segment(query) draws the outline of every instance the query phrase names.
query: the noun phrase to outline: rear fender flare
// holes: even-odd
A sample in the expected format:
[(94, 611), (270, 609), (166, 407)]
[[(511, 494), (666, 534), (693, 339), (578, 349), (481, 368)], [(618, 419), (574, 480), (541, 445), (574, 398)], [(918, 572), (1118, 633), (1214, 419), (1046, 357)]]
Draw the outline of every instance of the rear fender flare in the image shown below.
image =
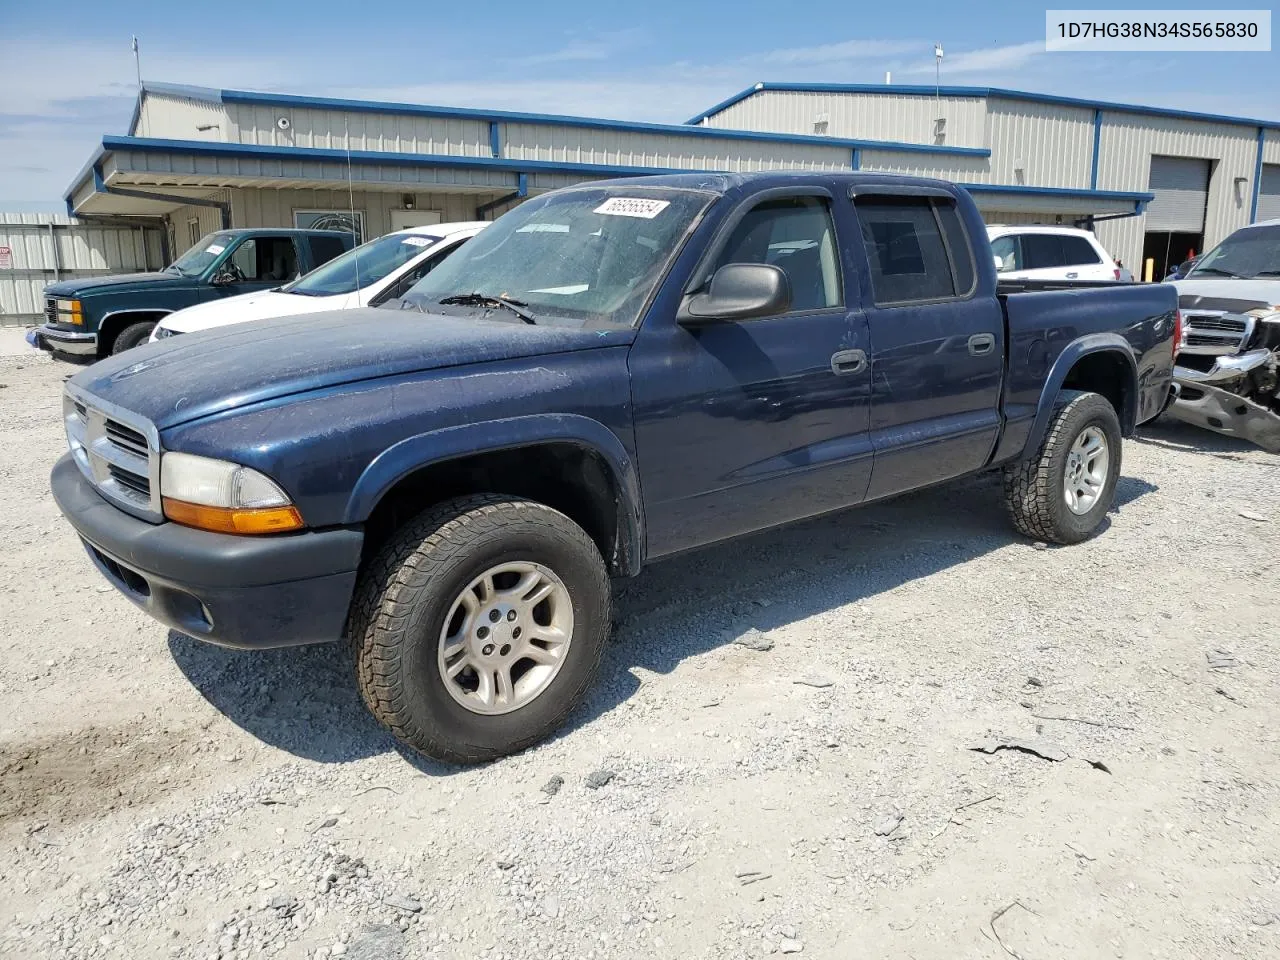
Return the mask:
[(1114, 353), (1124, 358), (1127, 375), (1125, 409), (1119, 417), (1123, 434), (1127, 436), (1132, 432), (1136, 419), (1138, 380), (1136, 360), (1132, 348), (1124, 338), (1114, 333), (1097, 333), (1084, 336), (1073, 341), (1060, 353), (1050, 369), (1038, 403), (1036, 415), (1023, 454), (1034, 453), (1043, 441), (1059, 395), (1070, 371), (1081, 358), (1098, 353)]
[(423, 433), (401, 440), (377, 456), (362, 473), (348, 501), (343, 524), (360, 524), (367, 520), (383, 496), (404, 478), (426, 467), (467, 456), (550, 443), (573, 443), (600, 457), (610, 470), (618, 496), (619, 534), (624, 540), (618, 551), (624, 576), (636, 574), (643, 559), (644, 522), (640, 485), (635, 462), (615, 433), (598, 421), (579, 415), (537, 414), (461, 425)]

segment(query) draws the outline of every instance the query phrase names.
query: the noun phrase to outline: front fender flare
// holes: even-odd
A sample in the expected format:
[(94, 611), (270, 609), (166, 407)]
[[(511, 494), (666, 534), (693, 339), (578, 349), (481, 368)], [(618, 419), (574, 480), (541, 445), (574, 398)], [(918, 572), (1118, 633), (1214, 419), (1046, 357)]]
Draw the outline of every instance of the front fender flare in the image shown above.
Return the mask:
[(644, 541), (644, 521), (639, 479), (634, 460), (614, 432), (596, 420), (580, 415), (558, 414), (538, 414), (473, 423), (426, 432), (401, 440), (374, 458), (361, 475), (349, 499), (343, 521), (344, 525), (365, 523), (382, 497), (404, 478), (425, 467), (476, 454), (558, 442), (575, 444), (601, 457), (610, 470), (619, 498), (620, 535), (625, 539), (617, 553), (622, 574), (631, 575), (639, 571)]
[(1053, 413), (1057, 398), (1070, 371), (1082, 357), (1099, 353), (1116, 353), (1124, 358), (1128, 377), (1125, 408), (1120, 418), (1123, 433), (1127, 436), (1132, 432), (1136, 419), (1138, 380), (1136, 360), (1132, 346), (1117, 333), (1095, 333), (1075, 339), (1061, 351), (1050, 369), (1038, 403), (1036, 416), (1024, 448), (1025, 453), (1036, 452), (1043, 440)]

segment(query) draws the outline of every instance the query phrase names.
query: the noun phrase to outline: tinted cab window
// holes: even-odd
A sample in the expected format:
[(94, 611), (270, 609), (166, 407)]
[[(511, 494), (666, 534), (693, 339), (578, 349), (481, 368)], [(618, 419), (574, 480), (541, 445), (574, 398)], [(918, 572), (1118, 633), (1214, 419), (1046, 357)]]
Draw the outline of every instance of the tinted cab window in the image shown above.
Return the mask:
[(1058, 267), (1086, 265), (1099, 263), (1100, 259), (1088, 241), (1081, 237), (1068, 235), (1036, 233), (1030, 233), (1021, 237), (1025, 260), (1024, 269), (1044, 269)]

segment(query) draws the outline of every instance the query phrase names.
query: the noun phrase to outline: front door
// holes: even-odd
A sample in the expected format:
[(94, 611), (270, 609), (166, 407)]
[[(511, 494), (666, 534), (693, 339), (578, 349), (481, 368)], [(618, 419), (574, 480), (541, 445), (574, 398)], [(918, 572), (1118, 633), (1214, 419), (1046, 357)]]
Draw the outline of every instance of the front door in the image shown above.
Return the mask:
[(984, 465), (991, 455), (1000, 427), (999, 404), (1005, 353), (1003, 310), (992, 289), (980, 292), (974, 256), (954, 201), (941, 192), (939, 196), (860, 196), (854, 203), (869, 263), (870, 305), (867, 309), (873, 377), (870, 426), (876, 461), (867, 498), (886, 496), (967, 473)]
[(229, 281), (213, 286), (214, 296), (227, 297), (278, 287), (298, 277), (298, 257), (293, 236), (254, 235), (242, 239), (215, 271), (215, 276), (224, 275)]
[(787, 272), (792, 291), (791, 310), (778, 316), (683, 327), (671, 316), (649, 315), (628, 357), (635, 410), (635, 433), (651, 558), (860, 502), (872, 469), (867, 429), (870, 385), (866, 320), (848, 299), (837, 231), (851, 239), (855, 226), (847, 210), (834, 210), (827, 192), (800, 191), (747, 204), (731, 218), (695, 276), (702, 283), (726, 263), (771, 263)]

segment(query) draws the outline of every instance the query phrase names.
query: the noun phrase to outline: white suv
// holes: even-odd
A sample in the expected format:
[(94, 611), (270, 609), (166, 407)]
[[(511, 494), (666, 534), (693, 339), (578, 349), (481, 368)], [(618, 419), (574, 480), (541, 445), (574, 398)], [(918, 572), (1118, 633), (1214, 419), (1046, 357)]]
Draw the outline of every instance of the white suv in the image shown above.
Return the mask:
[(1132, 278), (1102, 247), (1093, 233), (1079, 228), (1035, 225), (1019, 226), (992, 225), (987, 228), (1000, 279), (1063, 280), (1119, 280)]

